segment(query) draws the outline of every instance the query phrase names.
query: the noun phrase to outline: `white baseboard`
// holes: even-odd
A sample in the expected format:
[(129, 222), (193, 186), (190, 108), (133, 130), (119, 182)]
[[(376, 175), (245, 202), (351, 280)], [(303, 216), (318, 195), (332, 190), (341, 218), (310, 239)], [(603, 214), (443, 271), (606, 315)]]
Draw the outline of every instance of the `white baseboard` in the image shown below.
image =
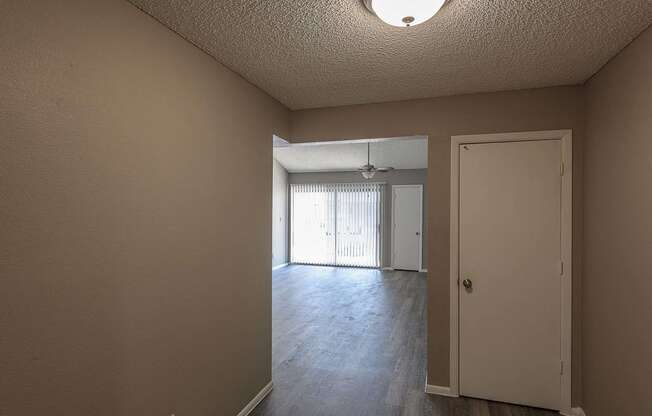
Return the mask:
[(452, 393), (450, 387), (446, 387), (426, 384), (425, 387), (425, 393), (449, 397), (460, 397), (456, 394)]
[(237, 416), (248, 416), (265, 397), (272, 391), (273, 387), (273, 382), (270, 381), (238, 414)]
[(289, 263), (282, 263), (284, 264), (280, 264), (276, 266), (272, 267), (272, 271), (285, 267), (289, 265)]
[(587, 416), (581, 407), (574, 407), (570, 409), (570, 412), (560, 411), (560, 414), (566, 416)]
[[(384, 271), (393, 271), (396, 270), (392, 267), (382, 267), (381, 270)], [(428, 270), (426, 269), (421, 269), (417, 272), (427, 273)]]

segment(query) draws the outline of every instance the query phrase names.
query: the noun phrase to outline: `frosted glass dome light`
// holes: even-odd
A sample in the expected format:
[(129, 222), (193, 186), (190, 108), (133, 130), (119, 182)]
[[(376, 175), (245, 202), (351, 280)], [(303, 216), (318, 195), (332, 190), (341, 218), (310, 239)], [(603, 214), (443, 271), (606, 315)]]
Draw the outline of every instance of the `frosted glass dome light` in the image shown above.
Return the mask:
[(428, 20), (436, 14), (441, 8), (446, 0), (364, 0), (365, 5), (383, 21), (393, 26), (404, 27), (415, 26)]

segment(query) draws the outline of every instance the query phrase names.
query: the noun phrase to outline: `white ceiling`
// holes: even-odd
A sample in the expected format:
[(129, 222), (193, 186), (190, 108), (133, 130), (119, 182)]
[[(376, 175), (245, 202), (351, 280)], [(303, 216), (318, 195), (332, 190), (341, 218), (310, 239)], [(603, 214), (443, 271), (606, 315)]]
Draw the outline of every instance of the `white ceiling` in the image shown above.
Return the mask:
[(519, 89), (583, 83), (652, 22), (652, 0), (449, 0), (434, 18), (420, 25), (409, 28), (395, 28), (384, 23), (369, 12), (358, 0), (129, 0), (289, 107), (295, 109), (411, 99), (468, 93)]
[[(367, 140), (361, 140), (341, 142), (293, 144), (274, 148), (274, 158), (290, 172), (339, 171), (353, 171), (367, 162)], [(378, 167), (393, 167), (397, 169), (427, 169), (427, 138), (419, 136), (418, 137), (406, 138), (371, 140), (370, 150), (371, 158), (371, 163)]]

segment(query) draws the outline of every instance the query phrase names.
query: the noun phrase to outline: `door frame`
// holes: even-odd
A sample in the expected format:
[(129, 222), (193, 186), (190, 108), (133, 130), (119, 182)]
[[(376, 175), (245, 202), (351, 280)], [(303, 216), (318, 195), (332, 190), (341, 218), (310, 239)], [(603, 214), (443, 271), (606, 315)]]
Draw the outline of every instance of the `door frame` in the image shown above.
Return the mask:
[(561, 389), (560, 414), (571, 414), (572, 346), (572, 171), (572, 130), (541, 131), (453, 136), (451, 139), (450, 254), (450, 395), (459, 396), (459, 224), (459, 161), (460, 145), (467, 144), (552, 140), (560, 140), (562, 165), (560, 169), (561, 183), (561, 252), (560, 267), (561, 289), (561, 360), (560, 365)]
[(423, 214), (424, 216), (423, 207), (423, 184), (409, 184), (405, 185), (391, 185), (391, 251), (390, 255), (391, 261), (391, 268), (395, 270), (395, 202), (394, 188), (417, 188), (419, 191), (419, 209), (420, 213), (419, 224), (419, 244), (418, 255), (419, 261), (417, 271), (421, 271), (424, 269), (422, 256), (423, 250)]

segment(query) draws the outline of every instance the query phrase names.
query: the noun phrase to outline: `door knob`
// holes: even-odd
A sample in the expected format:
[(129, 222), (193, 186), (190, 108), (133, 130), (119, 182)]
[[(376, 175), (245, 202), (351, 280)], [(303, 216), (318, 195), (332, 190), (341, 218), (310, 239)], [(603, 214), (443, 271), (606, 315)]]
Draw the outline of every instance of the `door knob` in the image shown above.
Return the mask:
[(464, 287), (468, 290), (472, 289), (472, 287), (473, 285), (471, 280), (467, 278), (468, 279), (464, 279), (463, 282), (462, 281)]

